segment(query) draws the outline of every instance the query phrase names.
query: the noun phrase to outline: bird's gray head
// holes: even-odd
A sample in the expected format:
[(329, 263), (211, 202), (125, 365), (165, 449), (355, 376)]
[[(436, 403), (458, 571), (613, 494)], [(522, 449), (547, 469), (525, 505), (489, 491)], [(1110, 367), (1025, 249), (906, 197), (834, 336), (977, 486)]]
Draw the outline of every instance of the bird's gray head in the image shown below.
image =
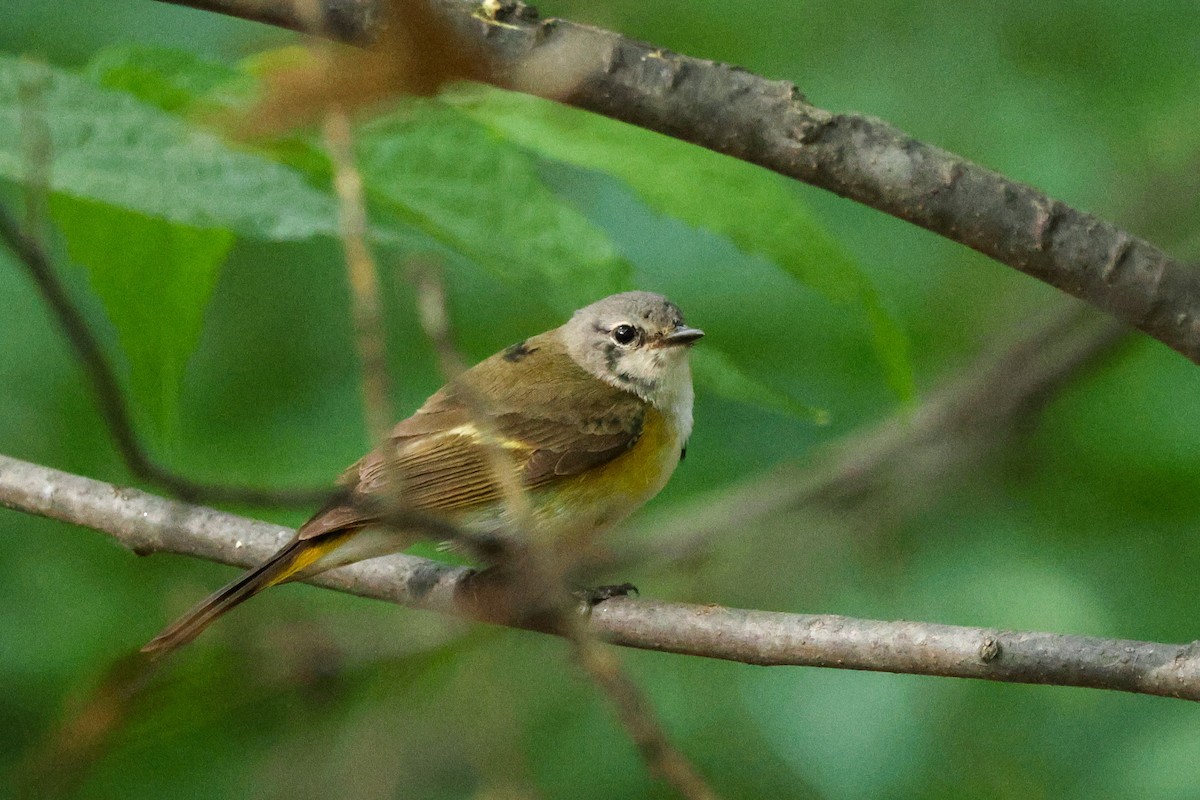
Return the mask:
[(612, 295), (578, 310), (562, 328), (564, 342), (571, 357), (592, 374), (619, 388), (633, 392), (663, 409), (687, 401), (689, 419), (692, 393), (688, 354), (691, 345), (703, 335), (703, 331), (686, 326), (679, 307), (661, 295), (638, 291)]

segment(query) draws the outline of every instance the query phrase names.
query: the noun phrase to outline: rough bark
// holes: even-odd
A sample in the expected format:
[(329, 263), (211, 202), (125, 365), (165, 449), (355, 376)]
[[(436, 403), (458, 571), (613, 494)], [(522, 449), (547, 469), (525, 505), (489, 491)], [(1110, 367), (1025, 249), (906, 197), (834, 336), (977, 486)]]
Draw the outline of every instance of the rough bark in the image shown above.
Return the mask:
[[(901, 621), (887, 622), (828, 615), (805, 615), (620, 598), (604, 602), (592, 611), (589, 624), (598, 637), (617, 645), (770, 666), (811, 666), (984, 679), (1009, 682), (1089, 687), (1200, 700), (1200, 653), (1196, 644), (1178, 645)], [(290, 529), (160, 497), (0, 456), (0, 505), (103, 531), (136, 553), (172, 552), (245, 567), (261, 562), (293, 534)], [(473, 613), (461, 595), (471, 587), (471, 571), (411, 556), (402, 555), (364, 562), (316, 576), (311, 583), (393, 603), (460, 615)]]
[[(495, 69), (494, 83), (563, 102), (714, 150), (852, 199), (956, 241), (1086, 301), (1200, 363), (1200, 269), (1172, 258), (1154, 245), (1110, 223), (945, 150), (913, 138), (882, 120), (851, 113), (835, 113), (810, 104), (793, 83), (767, 79), (741, 68), (679, 54), (611, 32), (558, 19), (539, 19), (534, 9), (519, 3), (502, 3), (490, 17), (472, 0), (429, 0), (458, 25), (465, 39), (483, 46)], [(164, 0), (362, 44), (372, 39), (381, 17), (377, 0), (314, 0), (310, 2), (227, 0)]]

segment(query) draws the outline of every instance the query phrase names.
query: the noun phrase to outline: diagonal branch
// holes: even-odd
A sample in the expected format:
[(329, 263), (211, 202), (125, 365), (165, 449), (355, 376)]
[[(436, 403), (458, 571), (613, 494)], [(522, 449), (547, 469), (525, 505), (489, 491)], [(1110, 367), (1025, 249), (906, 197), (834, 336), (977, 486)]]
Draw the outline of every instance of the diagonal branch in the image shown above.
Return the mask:
[(195, 501), (235, 503), (264, 506), (314, 506), (328, 499), (331, 489), (305, 490), (276, 490), (199, 482), (180, 475), (158, 463), (144, 449), (137, 435), (117, 377), (95, 336), (56, 273), (44, 248), (34, 237), (26, 233), (8, 209), (0, 205), (0, 240), (27, 270), (73, 350), (90, 385), (102, 416), (118, 452), (128, 469), (138, 478), (157, 485), (177, 497)]
[[(844, 521), (851, 509), (869, 505), (864, 514), (878, 518), (880, 502), (909, 514), (947, 492), (1026, 425), (1059, 388), (1112, 351), (1130, 333), (1126, 326), (1072, 300), (1064, 300), (1064, 305), (1035, 330), (979, 358), (931, 391), (917, 408), (906, 409), (840, 439), (800, 463), (785, 464), (730, 487), (724, 487), (652, 521), (653, 536), (634, 534), (604, 553), (603, 568), (612, 571), (651, 561), (687, 562), (706, 557), (729, 531), (746, 531), (763, 520), (816, 507), (835, 508)], [(792, 523), (804, 527), (804, 518), (792, 516)]]
[[(678, 54), (607, 31), (558, 19), (539, 20), (534, 9), (515, 2), (498, 3), (490, 16), (473, 0), (435, 0), (468, 40), (483, 46), (497, 69), (495, 84), (556, 100), (709, 148), (852, 199), (956, 241), (1092, 304), (1170, 346), (1193, 361), (1200, 361), (1200, 271), (1123, 229), (947, 151), (915, 139), (881, 120), (854, 114), (835, 113), (809, 104), (794, 84), (766, 79), (740, 68)], [(373, 39), (378, 17), (378, 0), (162, 0), (358, 43)], [(570, 87), (564, 87), (563, 75), (571, 75)]]
[(324, 117), (324, 139), (333, 170), (333, 182), (339, 201), (339, 227), (351, 298), (351, 311), (356, 346), (361, 366), (361, 388), (364, 419), (371, 444), (384, 440), (390, 429), (393, 415), (390, 405), (390, 378), (387, 361), (385, 328), (380, 291), (379, 269), (367, 242), (367, 223), (362, 178), (355, 161), (353, 135), (349, 117), (345, 109), (330, 107)]
[[(547, 606), (549, 628), (570, 642), (576, 663), (606, 697), (651, 772), (663, 778), (686, 800), (717, 800), (718, 796), (695, 766), (671, 740), (640, 688), (628, 677), (616, 655), (600, 645), (596, 634), (576, 612), (563, 582), (565, 564), (543, 541), (533, 540), (526, 547), (504, 548), (506, 557), (498, 561), (491, 572), (509, 575), (508, 587), (517, 610), (539, 604)], [(503, 501), (514, 529), (527, 529), (534, 519), (529, 497), (520, 482), (510, 454), (503, 448), (503, 438), (495, 426), (485, 397), (461, 383), (458, 388), (475, 427), (481, 434), (492, 479), (500, 485)], [(417, 295), (418, 318), (437, 355), (448, 386), (467, 368), (454, 345), (441, 273), (435, 265), (415, 262), (408, 269)], [(488, 612), (486, 599), (477, 598), (476, 607)], [(514, 620), (529, 614), (505, 614), (504, 621)]]
[[(1200, 701), (1200, 646), (1155, 643), (901, 621), (886, 622), (827, 615), (806, 615), (618, 598), (595, 607), (589, 623), (599, 638), (623, 646), (771, 666), (815, 666), (1053, 685), (1091, 687)], [(0, 506), (101, 530), (136, 553), (173, 552), (245, 567), (262, 562), (293, 534), (290, 529), (160, 497), (0, 456)], [(409, 606), (459, 615), (471, 615), (469, 570), (411, 556), (390, 556), (334, 570), (312, 579), (313, 584)]]

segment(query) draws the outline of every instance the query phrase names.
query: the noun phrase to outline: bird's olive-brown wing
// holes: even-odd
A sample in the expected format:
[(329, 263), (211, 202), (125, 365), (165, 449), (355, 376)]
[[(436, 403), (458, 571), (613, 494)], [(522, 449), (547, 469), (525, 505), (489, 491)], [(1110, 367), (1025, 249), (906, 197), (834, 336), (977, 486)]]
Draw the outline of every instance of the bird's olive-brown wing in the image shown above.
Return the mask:
[(637, 440), (642, 428), (643, 410), (638, 402), (621, 409), (605, 408), (599, 416), (590, 418), (575, 414), (553, 417), (514, 412), (491, 416), (483, 430), (468, 414), (447, 414), (435, 430), (427, 419), (413, 421), (421, 431), (412, 435), (396, 436), (358, 464), (354, 493), (370, 497), (382, 493), (409, 509), (436, 512), (457, 509), (498, 500), (503, 491), (495, 473), (497, 462), (487, 448), (499, 446), (505, 455), (501, 463), (514, 470), (521, 486), (531, 490), (559, 478), (578, 474), (605, 463), (627, 451)]
[[(438, 513), (489, 503), (501, 498), (503, 492), (487, 450), (489, 435), (497, 437), (522, 486), (532, 489), (601, 465), (629, 450), (641, 434), (645, 408), (640, 398), (610, 386), (556, 357), (550, 375), (538, 368), (538, 354), (550, 349), (527, 344), (520, 362), (509, 362), (501, 352), (464, 375), (465, 385), (451, 385), (434, 394), (419, 411), (395, 427), (389, 440), (348, 469), (341, 481), (348, 494), (319, 513), (300, 533), (304, 538), (351, 526), (368, 524), (380, 506)], [(485, 407), (488, 431), (481, 431), (473, 412), (478, 404)]]

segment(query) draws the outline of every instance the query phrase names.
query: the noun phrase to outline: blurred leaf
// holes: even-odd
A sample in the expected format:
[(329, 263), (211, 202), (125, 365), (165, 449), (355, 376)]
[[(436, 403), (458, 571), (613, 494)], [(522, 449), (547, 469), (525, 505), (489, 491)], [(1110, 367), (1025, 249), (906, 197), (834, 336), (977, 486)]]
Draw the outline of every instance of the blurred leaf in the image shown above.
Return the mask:
[(28, 113), (48, 126), (51, 140), (51, 190), (177, 223), (202, 228), (227, 228), (249, 236), (275, 240), (293, 240), (336, 233), (336, 208), (331, 198), (306, 184), (300, 174), (262, 157), (238, 150), (214, 135), (191, 128), (177, 118), (125, 95), (99, 88), (78, 75), (0, 55), (0, 178), (21, 182), (27, 174), (23, 143), (24, 119)]
[(533, 158), (469, 119), (429, 102), (407, 104), (402, 111), (365, 125), (358, 135), (359, 161), (368, 195), (386, 204), (411, 225), (466, 256), (496, 276), (544, 295), (553, 308), (566, 312), (611, 293), (631, 287), (631, 269), (601, 231), (550, 191), (540, 180)]
[[(818, 796), (830, 798), (929, 797), (921, 792), (926, 747), (937, 720), (935, 698), (954, 690), (945, 683), (927, 688), (913, 682), (875, 676), (859, 676), (836, 670), (819, 670), (808, 673), (793, 673), (763, 682), (761, 673), (742, 673), (742, 691), (753, 698), (765, 683), (770, 686), (770, 701), (746, 703), (747, 714), (758, 722), (760, 737), (773, 746), (774, 756), (791, 763), (794, 770), (816, 788)], [(871, 753), (870, 767), (863, 767), (863, 753)]]
[(691, 359), (695, 381), (721, 397), (735, 401), (759, 406), (789, 415), (807, 419), (819, 425), (829, 425), (830, 416), (827, 410), (806, 405), (754, 378), (739, 367), (729, 355), (706, 344), (693, 351)]
[(211, 110), (232, 108), (252, 98), (256, 89), (256, 81), (249, 75), (223, 63), (206, 60), (192, 53), (164, 48), (134, 44), (111, 47), (101, 51), (90, 60), (83, 74), (104, 88), (128, 93), (143, 102), (169, 112), (177, 113), (198, 107)]
[[(625, 576), (658, 596), (885, 618), (1050, 627), (1081, 633), (1183, 642), (1195, 637), (1200, 417), (1181, 399), (1195, 390), (1195, 368), (1155, 343), (1140, 343), (1063, 389), (1025, 441), (979, 473), (938, 488), (952, 495), (915, 517), (881, 497), (868, 498), (869, 520), (844, 508), (799, 526), (795, 517), (737, 530), (704, 562)], [(508, 630), (433, 675), (367, 663), (374, 645), (383, 659), (438, 620), (294, 586), (269, 595), (172, 664), (140, 718), (95, 767), (79, 796), (135, 798), (189, 795), (215, 798), (315, 796), (455, 798), (503, 794), (493, 786), (469, 786), (479, 775), (532, 775), (542, 784), (523, 796), (665, 797), (593, 689), (567, 667), (560, 642)], [(805, 90), (842, 108), (860, 108), (1077, 204), (1143, 225), (1184, 255), (1179, 241), (1194, 235), (1198, 83), (1196, 0), (928, 3), (805, 4), (801, 20), (777, 2), (698, 0), (676, 15), (647, 2), (558, 0), (553, 11), (568, 18), (603, 14), (606, 27), (805, 84)], [(779, 671), (627, 651), (623, 659), (677, 743), (725, 797), (1188, 798), (1200, 778), (1200, 717), (1186, 704), (1120, 693), (817, 670)], [(357, 456), (357, 374), (342, 304), (338, 242), (326, 237), (290, 244), (239, 242), (210, 306), (201, 348), (188, 367), (188, 418), (177, 466), (212, 473), (317, 478)], [(227, 577), (224, 569), (184, 559), (132, 559), (102, 537), (12, 511), (0, 513), (0, 774), (6, 774), (112, 655), (153, 633), (153, 622)], [(677, 270), (665, 283), (710, 334), (696, 357), (718, 343), (760, 380), (829, 398), (839, 429), (825, 432), (754, 415), (705, 415), (698, 445), (662, 502), (709, 490), (741, 469), (761, 469), (888, 411), (875, 366), (859, 355), (866, 328), (861, 305), (821, 308), (755, 259), (729, 298), (727, 269)], [(982, 267), (938, 239), (847, 203), (803, 193), (803, 199), (852, 236), (888, 279), (888, 307), (902, 307), (929, 376), (959, 369), (992, 329), (1048, 299), (1047, 289), (1009, 271)], [(112, 448), (78, 388), (77, 370), (24, 274), (0, 251), (0, 449), (87, 474), (113, 474)], [(239, 54), (276, 40), (260, 26), (156, 3), (7, 3), (2, 49), (81, 61), (101, 43), (115, 39), (169, 42), (210, 54)], [(350, 658), (332, 703), (274, 681), (252, 634), (325, 612)], [(471, 269), (448, 275), (462, 334), (479, 354), (551, 320), (533, 297)], [(389, 344), (410, 399), (417, 403), (436, 375), (417, 326), (400, 311)], [(609, 231), (619, 253), (635, 253), (607, 221), (650, 217), (628, 191), (605, 191), (582, 213)], [(628, 237), (672, 235), (643, 250), (705, 251), (714, 237), (670, 219), (642, 225)], [(543, 181), (579, 209), (581, 195), (620, 182), (602, 170), (578, 180), (577, 168), (550, 170), (537, 158)], [(288, 159), (311, 185), (328, 175), (310, 131), (285, 149), (271, 141), (268, 160)], [(791, 325), (822, 346), (817, 357), (795, 340), (767, 342), (731, 323), (748, 307), (768, 326)], [(803, 379), (773, 373), (793, 352), (806, 358)], [(19, 147), (7, 125), (0, 154)], [(801, 193), (784, 182), (783, 203)]]
[(909, 402), (915, 400), (916, 392), (909, 338), (904, 330), (883, 305), (879, 296), (863, 276), (861, 286), (860, 300), (868, 320), (875, 352), (884, 371), (889, 386), (902, 401)]
[(148, 410), (162, 434), (174, 430), (186, 361), (198, 343), (205, 309), (234, 238), (229, 231), (185, 226), (99, 203), (59, 195), (52, 197), (51, 211), (66, 239), (71, 257), (87, 268), (90, 281), (114, 325), (130, 367), (130, 384), (137, 406)]
[(311, 63), (314, 57), (311, 48), (298, 43), (281, 46), (251, 53), (238, 62), (238, 68), (246, 73), (258, 79), (263, 79), (276, 71), (291, 69)]
[[(103, 87), (129, 93), (146, 103), (180, 116), (208, 116), (234, 125), (258, 94), (263, 75), (311, 59), (311, 49), (298, 45), (270, 50), (244, 58), (236, 66), (204, 59), (193, 53), (139, 45), (122, 45), (103, 50), (89, 62), (84, 74)], [(324, 194), (332, 195), (331, 168), (318, 137), (311, 131), (301, 130), (274, 138), (254, 140), (255, 150), (265, 158), (299, 172)]]
[(529, 96), (481, 86), (469, 86), (443, 96), (444, 101), (516, 143), (552, 159), (609, 173), (628, 183), (648, 205), (685, 222), (723, 234), (745, 252), (764, 256), (832, 301), (861, 308), (871, 328), (874, 346), (891, 388), (905, 401), (914, 395), (912, 371), (906, 337), (897, 322), (886, 312), (873, 286), (841, 245), (819, 225), (792, 191), (788, 180), (758, 167), (672, 138)]

